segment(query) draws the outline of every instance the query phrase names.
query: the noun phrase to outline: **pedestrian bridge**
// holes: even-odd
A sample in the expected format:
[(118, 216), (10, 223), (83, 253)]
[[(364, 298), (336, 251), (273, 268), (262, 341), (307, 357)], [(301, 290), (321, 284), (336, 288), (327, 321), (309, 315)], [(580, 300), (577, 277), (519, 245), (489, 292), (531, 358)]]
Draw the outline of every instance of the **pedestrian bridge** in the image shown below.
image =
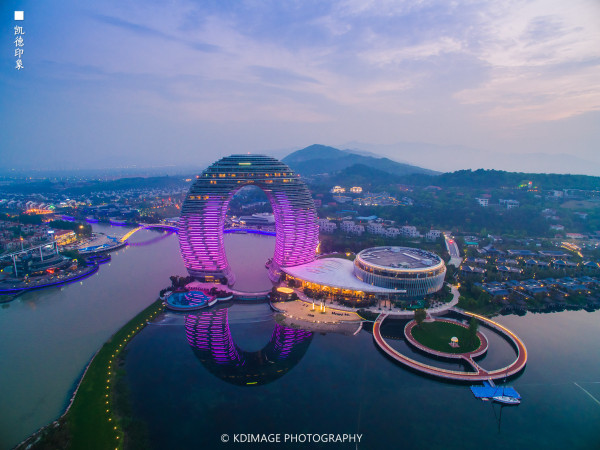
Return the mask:
[[(163, 224), (144, 224), (140, 223), (139, 226), (131, 230), (120, 239), (121, 243), (127, 241), (132, 235), (141, 230), (146, 229), (161, 229), (166, 231), (179, 232), (179, 227), (175, 225)], [(222, 230), (224, 234), (234, 233), (242, 233), (257, 234), (269, 236), (274, 236), (277, 234), (273, 231), (263, 230), (259, 229), (247, 228), (230, 228)]]
[(126, 242), (132, 235), (141, 230), (146, 229), (160, 229), (168, 231), (176, 232), (180, 231), (178, 227), (174, 225), (162, 224), (146, 224), (140, 223), (139, 226), (131, 230), (126, 234), (122, 237), (120, 239), (121, 242)]

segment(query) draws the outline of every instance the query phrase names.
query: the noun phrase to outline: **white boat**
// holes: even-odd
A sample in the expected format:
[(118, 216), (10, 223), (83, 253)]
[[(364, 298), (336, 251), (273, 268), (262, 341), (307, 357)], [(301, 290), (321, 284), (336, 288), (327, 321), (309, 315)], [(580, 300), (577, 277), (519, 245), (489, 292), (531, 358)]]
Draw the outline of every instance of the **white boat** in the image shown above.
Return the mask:
[(492, 397), (493, 401), (503, 404), (508, 405), (516, 405), (520, 404), (520, 399), (503, 395), (498, 395), (500, 396), (496, 396)]

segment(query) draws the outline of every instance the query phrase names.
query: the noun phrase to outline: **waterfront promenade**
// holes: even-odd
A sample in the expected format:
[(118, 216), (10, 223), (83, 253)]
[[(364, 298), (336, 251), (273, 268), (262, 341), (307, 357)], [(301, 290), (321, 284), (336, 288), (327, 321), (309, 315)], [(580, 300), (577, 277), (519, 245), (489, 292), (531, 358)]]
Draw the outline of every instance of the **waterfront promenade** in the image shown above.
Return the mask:
[(273, 308), (292, 319), (299, 319), (307, 322), (318, 323), (333, 324), (345, 322), (362, 322), (363, 319), (355, 312), (343, 310), (328, 306), (323, 309), (320, 304), (315, 303), (314, 308), (312, 303), (301, 301), (290, 301), (288, 302), (278, 302), (272, 303)]
[(373, 336), (376, 344), (383, 352), (396, 361), (416, 371), (435, 377), (451, 380), (470, 382), (500, 379), (512, 376), (517, 374), (523, 370), (527, 362), (527, 351), (525, 345), (514, 333), (503, 326), (489, 319), (482, 316), (464, 311), (465, 312), (454, 310), (467, 316), (476, 318), (489, 327), (497, 331), (510, 341), (514, 346), (517, 352), (517, 358), (508, 366), (498, 369), (487, 371), (474, 362), (470, 357), (468, 361), (476, 372), (465, 372), (440, 368), (417, 361), (403, 354), (396, 350), (387, 343), (381, 334), (381, 326), (383, 322), (389, 315), (387, 314), (380, 314), (374, 324), (373, 329)]
[(98, 271), (99, 265), (97, 264), (92, 264), (92, 265), (81, 267), (75, 270), (65, 274), (53, 275), (47, 275), (40, 277), (33, 278), (29, 280), (16, 280), (12, 279), (8, 280), (4, 280), (0, 282), (0, 294), (7, 295), (17, 294), (22, 292), (67, 284), (87, 277)]

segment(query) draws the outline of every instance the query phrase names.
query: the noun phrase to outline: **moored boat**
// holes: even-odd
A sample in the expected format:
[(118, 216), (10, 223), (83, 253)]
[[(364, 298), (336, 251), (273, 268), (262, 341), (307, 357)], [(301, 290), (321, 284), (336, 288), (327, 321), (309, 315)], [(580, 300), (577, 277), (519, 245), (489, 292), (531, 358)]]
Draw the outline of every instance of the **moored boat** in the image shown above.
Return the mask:
[(500, 403), (506, 405), (516, 405), (520, 404), (520, 399), (513, 397), (502, 395), (498, 395), (500, 396), (496, 396), (492, 397), (492, 400), (498, 403)]

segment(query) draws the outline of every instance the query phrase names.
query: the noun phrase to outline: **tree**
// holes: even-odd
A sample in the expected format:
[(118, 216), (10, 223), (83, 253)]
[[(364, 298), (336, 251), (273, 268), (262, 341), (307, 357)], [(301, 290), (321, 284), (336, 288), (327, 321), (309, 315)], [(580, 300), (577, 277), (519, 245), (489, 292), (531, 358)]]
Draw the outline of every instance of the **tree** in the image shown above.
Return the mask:
[(425, 309), (420, 308), (420, 309), (415, 310), (414, 316), (415, 320), (416, 321), (418, 326), (422, 326), (421, 325), (426, 318), (427, 314), (425, 310)]
[(43, 216), (39, 215), (20, 214), (19, 217), (19, 222), (22, 224), (41, 224), (42, 222), (42, 217)]
[(468, 338), (471, 344), (472, 343), (477, 339), (477, 334), (479, 325), (479, 321), (474, 317), (472, 317), (469, 322), (468, 333)]
[(61, 250), (60, 252), (62, 255), (71, 259), (75, 259), (77, 260), (79, 264), (85, 264), (87, 260), (85, 257), (80, 254), (78, 250)]

